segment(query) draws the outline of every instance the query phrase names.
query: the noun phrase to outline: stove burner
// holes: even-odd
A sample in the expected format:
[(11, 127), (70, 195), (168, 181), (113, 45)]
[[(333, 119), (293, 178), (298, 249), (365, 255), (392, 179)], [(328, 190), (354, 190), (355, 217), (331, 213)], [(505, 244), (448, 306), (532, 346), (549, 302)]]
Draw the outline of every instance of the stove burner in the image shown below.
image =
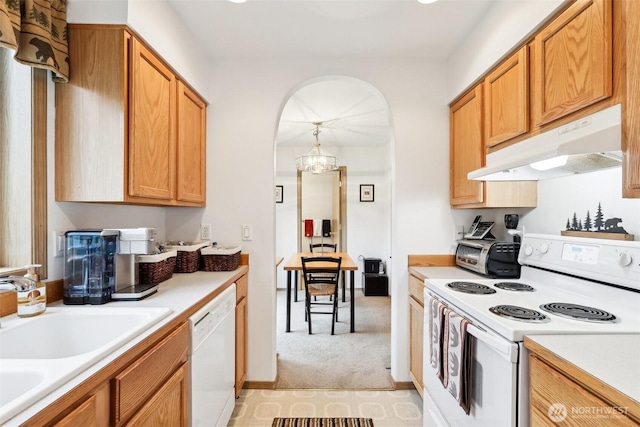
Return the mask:
[(489, 308), (489, 310), (493, 313), (500, 316), (514, 320), (537, 323), (543, 323), (551, 321), (547, 316), (540, 312), (530, 309), (522, 307), (509, 305), (500, 305)]
[(489, 288), (488, 286), (472, 282), (452, 282), (447, 284), (447, 288), (448, 287), (454, 290), (471, 294), (492, 294), (497, 292), (493, 289)]
[(617, 322), (616, 316), (603, 310), (596, 308), (569, 303), (563, 303), (555, 302), (546, 304), (539, 306), (542, 310), (567, 318), (592, 322)]
[(513, 282), (500, 282), (493, 285), (500, 289), (512, 291), (532, 292), (536, 289), (529, 285), (523, 283)]

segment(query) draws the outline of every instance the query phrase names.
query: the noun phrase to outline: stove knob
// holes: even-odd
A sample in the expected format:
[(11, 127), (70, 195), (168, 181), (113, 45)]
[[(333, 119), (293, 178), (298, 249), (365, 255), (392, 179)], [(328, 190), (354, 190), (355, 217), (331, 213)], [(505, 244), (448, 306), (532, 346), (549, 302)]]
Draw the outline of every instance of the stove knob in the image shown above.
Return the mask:
[(626, 267), (632, 264), (633, 259), (631, 255), (627, 253), (620, 253), (618, 256), (618, 265), (622, 267)]
[(548, 252), (549, 248), (548, 244), (546, 243), (542, 243), (539, 248), (540, 252), (540, 253), (545, 254)]
[(525, 245), (524, 252), (526, 256), (528, 256), (532, 255), (533, 251), (533, 247), (529, 245), (527, 245), (526, 247)]

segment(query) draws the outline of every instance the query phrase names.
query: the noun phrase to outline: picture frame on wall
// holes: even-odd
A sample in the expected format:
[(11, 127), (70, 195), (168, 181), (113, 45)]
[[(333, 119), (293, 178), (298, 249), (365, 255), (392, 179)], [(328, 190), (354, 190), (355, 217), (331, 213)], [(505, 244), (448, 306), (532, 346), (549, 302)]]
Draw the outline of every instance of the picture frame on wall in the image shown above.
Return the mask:
[(283, 186), (281, 185), (276, 185), (275, 192), (275, 202), (278, 203), (283, 203)]
[(374, 185), (372, 184), (361, 184), (360, 187), (360, 202), (374, 202)]

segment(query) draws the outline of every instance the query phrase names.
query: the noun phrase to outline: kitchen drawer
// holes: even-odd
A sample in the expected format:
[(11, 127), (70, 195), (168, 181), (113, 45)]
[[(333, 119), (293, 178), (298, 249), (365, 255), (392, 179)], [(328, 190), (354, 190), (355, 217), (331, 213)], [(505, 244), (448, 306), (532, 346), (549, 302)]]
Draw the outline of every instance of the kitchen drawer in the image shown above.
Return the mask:
[(236, 280), (236, 304), (241, 301), (241, 300), (247, 296), (247, 292), (248, 284), (247, 274), (243, 275), (243, 276)]
[(187, 361), (187, 354), (189, 347), (189, 332), (188, 323), (185, 322), (155, 346), (113, 379), (113, 391), (114, 395), (113, 406), (115, 423), (118, 424), (130, 416), (157, 391), (160, 386), (183, 364)]
[(416, 276), (409, 274), (409, 292), (411, 296), (415, 299), (424, 307), (424, 282)]

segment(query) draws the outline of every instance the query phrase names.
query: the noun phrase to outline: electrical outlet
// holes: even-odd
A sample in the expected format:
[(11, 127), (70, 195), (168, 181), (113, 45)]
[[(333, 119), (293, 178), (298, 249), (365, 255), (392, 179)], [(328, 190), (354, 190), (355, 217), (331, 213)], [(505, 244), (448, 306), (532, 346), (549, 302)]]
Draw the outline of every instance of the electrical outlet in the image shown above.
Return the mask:
[(201, 224), (201, 227), (200, 236), (202, 240), (211, 240), (211, 224)]

